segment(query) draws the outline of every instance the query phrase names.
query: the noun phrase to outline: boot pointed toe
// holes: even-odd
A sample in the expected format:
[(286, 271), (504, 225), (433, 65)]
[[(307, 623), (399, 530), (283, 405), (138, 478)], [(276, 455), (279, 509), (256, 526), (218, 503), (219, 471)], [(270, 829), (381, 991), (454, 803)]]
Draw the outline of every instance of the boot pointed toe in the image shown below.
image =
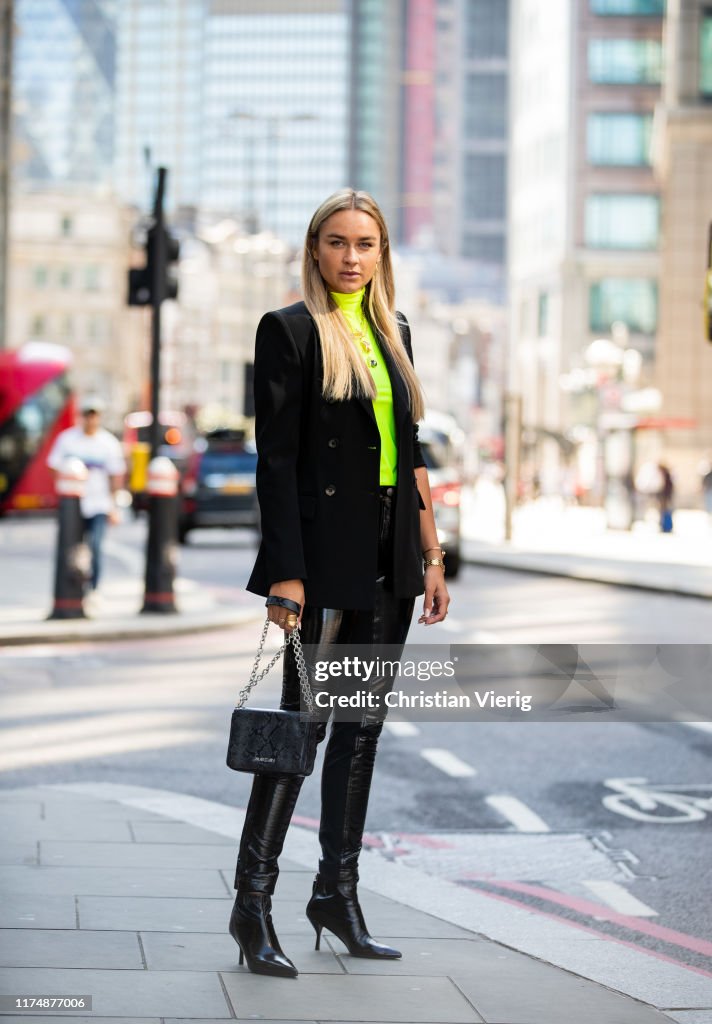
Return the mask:
[(271, 900), (269, 894), (259, 893), (242, 893), (238, 892), (229, 923), (230, 933), (240, 948), (240, 964), (245, 961), (249, 970), (253, 973), (279, 977), (297, 978), (298, 974), (296, 967), (281, 949), (271, 918)]

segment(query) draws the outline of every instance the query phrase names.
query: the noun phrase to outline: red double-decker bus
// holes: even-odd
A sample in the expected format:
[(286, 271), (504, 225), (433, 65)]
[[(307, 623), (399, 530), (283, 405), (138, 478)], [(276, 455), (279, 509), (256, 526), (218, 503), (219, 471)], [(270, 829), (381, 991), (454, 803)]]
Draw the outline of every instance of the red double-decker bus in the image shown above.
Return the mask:
[(58, 433), (74, 424), (75, 414), (74, 396), (68, 380), (71, 352), (62, 346), (43, 342), (29, 342), (18, 349), (0, 351), (0, 514), (34, 512), (55, 507), (57, 503), (50, 471), (46, 464), (47, 456)]

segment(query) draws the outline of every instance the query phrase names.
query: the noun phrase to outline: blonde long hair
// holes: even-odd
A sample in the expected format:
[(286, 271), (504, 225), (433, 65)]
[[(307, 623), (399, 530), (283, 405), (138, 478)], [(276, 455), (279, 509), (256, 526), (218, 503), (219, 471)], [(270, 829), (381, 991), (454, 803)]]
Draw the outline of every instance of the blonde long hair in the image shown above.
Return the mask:
[(369, 319), (380, 336), (380, 343), (390, 355), (407, 387), (411, 412), (414, 422), (423, 418), (424, 401), (421, 387), (402, 341), (395, 310), (395, 289), (387, 226), (379, 206), (367, 192), (344, 188), (328, 197), (314, 213), (306, 233), (302, 263), (302, 289), (305, 303), (317, 326), (321, 348), (324, 374), (323, 396), (331, 400), (345, 400), (357, 396), (375, 398), (377, 393), (374, 381), (343, 314), (330, 295), (313, 254), (324, 221), (338, 211), (349, 209), (360, 210), (370, 215), (378, 225), (381, 241), (381, 257), (375, 273), (366, 287), (365, 300)]

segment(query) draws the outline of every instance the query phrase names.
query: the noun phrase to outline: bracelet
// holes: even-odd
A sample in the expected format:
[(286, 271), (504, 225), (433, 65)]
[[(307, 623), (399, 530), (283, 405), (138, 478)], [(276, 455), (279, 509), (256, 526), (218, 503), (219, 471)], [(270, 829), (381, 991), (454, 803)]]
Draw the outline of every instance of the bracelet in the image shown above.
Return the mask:
[(436, 566), (441, 567), (444, 571), (445, 567), (444, 558), (435, 559), (428, 559), (424, 560), (424, 570), (431, 566)]
[(439, 546), (436, 546), (425, 549), (423, 552), (424, 556), (428, 551), (435, 550), (439, 551), (442, 555), (442, 548), (438, 547)]

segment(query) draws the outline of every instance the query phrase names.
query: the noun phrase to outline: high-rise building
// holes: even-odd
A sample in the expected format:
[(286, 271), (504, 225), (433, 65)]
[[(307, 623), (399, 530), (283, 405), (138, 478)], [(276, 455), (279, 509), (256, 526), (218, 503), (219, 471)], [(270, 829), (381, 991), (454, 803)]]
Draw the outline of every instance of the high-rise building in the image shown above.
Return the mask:
[(148, 209), (153, 181), (153, 167), (164, 166), (169, 168), (167, 203), (171, 209), (182, 206), (196, 206), (200, 200), (201, 175), (204, 156), (201, 149), (203, 130), (202, 99), (205, 67), (204, 46), (206, 0), (121, 0), (117, 29), (116, 122), (115, 185), (120, 198), (143, 209)]
[[(408, 69), (403, 73), (403, 56), (407, 14), (411, 6), (404, 0), (351, 0), (351, 21), (349, 51), (350, 79), (350, 123), (347, 172), (344, 184), (368, 191), (377, 199), (386, 217), (392, 239), (399, 243), (407, 233), (404, 223), (408, 208), (402, 195), (408, 186), (403, 184), (404, 162), (403, 135), (406, 119), (404, 115), (404, 94), (408, 89)], [(407, 162), (414, 168), (414, 156), (411, 152)]]
[(216, 211), (252, 212), (260, 226), (274, 231), (294, 245), (301, 245), (307, 220), (324, 197), (347, 183), (349, 134), (350, 26), (347, 4), (340, 0), (208, 0), (205, 26), (201, 156), (202, 163), (201, 206)]
[(434, 227), (436, 247), (448, 257), (448, 273), (454, 278), (460, 274), (466, 295), (503, 303), (506, 289), (507, 179), (508, 124), (509, 18), (510, 0), (436, 0), (435, 109)]
[(61, 185), (67, 183), (108, 184), (112, 178), (114, 142), (114, 100), (116, 61), (116, 32), (117, 0), (15, 0), (15, 46), (13, 75), (15, 120), (14, 173), (18, 181)]
[(564, 403), (561, 376), (587, 369), (585, 352), (592, 341), (614, 331), (643, 356), (643, 380), (651, 371), (657, 327), (659, 195), (651, 164), (650, 146), (654, 108), (661, 94), (663, 0), (512, 0), (511, 61), (511, 135), (509, 187), (509, 288), (512, 382), (523, 395), (525, 426), (551, 450), (556, 446), (550, 439), (577, 420), (575, 378)]
[(703, 0), (668, 0), (666, 31), (666, 75), (657, 133), (656, 162), (660, 174), (663, 204), (662, 223), (665, 245), (661, 252), (660, 295), (660, 319), (658, 339), (657, 382), (663, 396), (663, 412), (665, 419), (692, 419), (696, 425), (691, 429), (669, 430), (665, 437), (666, 454), (683, 492), (696, 493), (700, 484), (697, 472), (699, 457), (712, 453), (712, 346), (705, 338), (700, 305), (708, 258), (708, 239), (712, 224), (712, 6)]

